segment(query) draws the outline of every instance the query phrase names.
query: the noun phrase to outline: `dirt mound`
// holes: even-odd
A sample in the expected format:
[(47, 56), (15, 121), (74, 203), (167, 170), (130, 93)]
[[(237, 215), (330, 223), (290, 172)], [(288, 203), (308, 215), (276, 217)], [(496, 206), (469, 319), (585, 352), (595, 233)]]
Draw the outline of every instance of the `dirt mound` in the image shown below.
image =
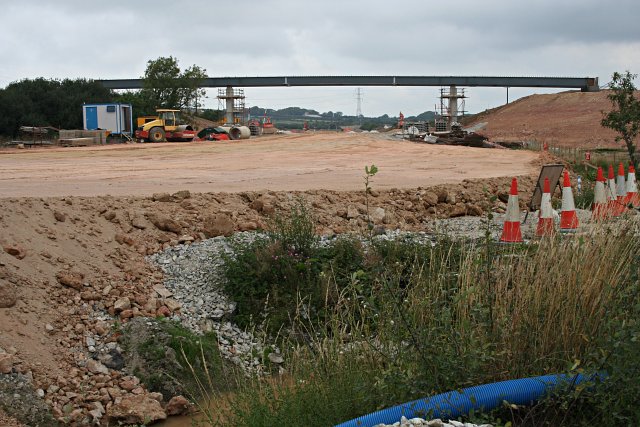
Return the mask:
[(209, 127), (215, 127), (220, 125), (216, 122), (199, 117), (195, 116), (189, 116), (188, 115), (187, 120), (194, 128), (194, 129), (199, 130)]
[[(0, 281), (5, 288), (15, 290), (10, 304), (0, 310), (0, 353), (4, 354), (3, 372), (33, 376), (33, 388), (50, 407), (56, 418), (68, 417), (72, 423), (89, 422), (100, 418), (119, 402), (148, 392), (144, 386), (128, 387), (128, 376), (96, 353), (98, 345), (116, 345), (118, 332), (114, 325), (139, 317), (167, 316), (181, 307), (158, 289), (163, 276), (143, 260), (145, 256), (178, 243), (197, 241), (211, 236), (264, 228), (275, 211), (286, 211), (299, 195), (311, 206), (319, 234), (332, 234), (366, 230), (365, 191), (308, 190), (303, 192), (265, 191), (256, 192), (192, 194), (186, 191), (145, 197), (90, 197), (0, 199)], [(430, 231), (433, 219), (482, 214), (488, 210), (503, 212), (511, 178), (493, 178), (481, 181), (463, 180), (460, 184), (404, 189), (372, 190), (369, 202), (372, 219), (379, 228)], [(534, 178), (527, 176), (519, 180), (522, 196), (533, 189)], [(166, 227), (160, 215), (176, 226)]]
[(579, 147), (590, 148), (620, 146), (614, 140), (616, 133), (599, 125), (604, 112), (611, 110), (611, 103), (607, 98), (608, 90), (598, 92), (565, 92), (554, 94), (531, 95), (520, 99), (507, 105), (478, 114), (468, 126), (484, 122), (488, 124), (480, 131), (494, 141), (521, 141), (532, 140), (557, 146)]

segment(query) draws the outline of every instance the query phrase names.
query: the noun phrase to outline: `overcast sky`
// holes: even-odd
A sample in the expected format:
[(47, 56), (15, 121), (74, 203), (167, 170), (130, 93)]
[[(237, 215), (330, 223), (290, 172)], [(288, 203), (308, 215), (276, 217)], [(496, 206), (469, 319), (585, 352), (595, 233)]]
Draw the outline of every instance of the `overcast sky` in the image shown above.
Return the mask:
[[(454, 2), (431, 1), (265, 0), (218, 1), (214, 0), (155, 1), (147, 0), (62, 0), (45, 2), (41, 0), (0, 0), (3, 17), (0, 34), (0, 87), (24, 78), (137, 78), (143, 74), (148, 60), (173, 55), (183, 68), (196, 64), (206, 69), (210, 76), (335, 75), (474, 75), (599, 77), (601, 85), (607, 84), (613, 71), (640, 72), (640, 6), (637, 0), (600, 1), (586, 0), (523, 1), (513, 0), (462, 0)], [(324, 111), (339, 111), (352, 115), (356, 112), (355, 88), (322, 88), (246, 89), (247, 104), (275, 108), (298, 106)], [(437, 101), (438, 88), (363, 87), (363, 115), (410, 115), (433, 109)], [(466, 110), (476, 112), (505, 103), (505, 89), (469, 88)], [(511, 88), (510, 99), (544, 91)], [(206, 106), (217, 107), (216, 90), (211, 88)]]

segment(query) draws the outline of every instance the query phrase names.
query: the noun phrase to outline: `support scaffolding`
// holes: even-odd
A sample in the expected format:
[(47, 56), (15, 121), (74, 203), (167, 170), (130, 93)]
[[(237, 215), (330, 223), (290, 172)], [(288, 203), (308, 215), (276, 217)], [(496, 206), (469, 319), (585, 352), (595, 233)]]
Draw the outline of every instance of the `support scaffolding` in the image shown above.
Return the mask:
[(247, 120), (247, 111), (245, 105), (245, 98), (244, 89), (235, 89), (229, 86), (224, 89), (222, 88), (218, 89), (218, 96), (219, 104), (224, 104), (225, 116), (225, 124), (244, 124)]
[(436, 131), (450, 131), (453, 125), (459, 124), (459, 118), (463, 117), (467, 112), (465, 109), (465, 100), (467, 97), (465, 94), (464, 88), (459, 89), (454, 85), (452, 85), (448, 88), (440, 88), (440, 105), (439, 109), (440, 113), (435, 122)]

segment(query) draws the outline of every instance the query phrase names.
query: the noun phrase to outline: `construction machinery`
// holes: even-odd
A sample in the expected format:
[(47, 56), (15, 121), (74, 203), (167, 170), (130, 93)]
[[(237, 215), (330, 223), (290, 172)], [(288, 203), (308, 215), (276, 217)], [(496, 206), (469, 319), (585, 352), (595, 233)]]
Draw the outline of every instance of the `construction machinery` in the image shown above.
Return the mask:
[(250, 129), (251, 135), (254, 136), (273, 134), (277, 133), (277, 129), (274, 124), (271, 120), (271, 118), (266, 116), (266, 115), (260, 118), (255, 118), (249, 121), (248, 126)]
[(224, 129), (220, 127), (208, 127), (202, 130), (196, 135), (202, 140), (209, 141), (213, 141), (230, 140), (229, 133)]
[(137, 127), (140, 127), (150, 122), (158, 119), (158, 116), (138, 116), (136, 120)]
[(141, 142), (149, 141), (150, 142), (175, 141), (192, 141), (197, 134), (191, 125), (182, 123), (180, 116), (180, 110), (166, 109), (157, 109), (158, 117), (138, 127), (135, 132), (135, 137)]

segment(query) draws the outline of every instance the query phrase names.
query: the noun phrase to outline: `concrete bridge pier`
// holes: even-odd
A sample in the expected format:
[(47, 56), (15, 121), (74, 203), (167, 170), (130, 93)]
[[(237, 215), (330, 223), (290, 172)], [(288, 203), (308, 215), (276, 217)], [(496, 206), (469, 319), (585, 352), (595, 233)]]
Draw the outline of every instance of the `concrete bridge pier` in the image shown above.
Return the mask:
[(449, 118), (448, 129), (451, 130), (452, 124), (458, 121), (458, 106), (457, 85), (451, 85), (449, 91), (449, 97), (448, 101), (449, 107)]
[(227, 86), (226, 90), (226, 94), (225, 101), (226, 99), (225, 118), (225, 123), (230, 124), (234, 123), (234, 96), (233, 98), (234, 92), (232, 86)]

